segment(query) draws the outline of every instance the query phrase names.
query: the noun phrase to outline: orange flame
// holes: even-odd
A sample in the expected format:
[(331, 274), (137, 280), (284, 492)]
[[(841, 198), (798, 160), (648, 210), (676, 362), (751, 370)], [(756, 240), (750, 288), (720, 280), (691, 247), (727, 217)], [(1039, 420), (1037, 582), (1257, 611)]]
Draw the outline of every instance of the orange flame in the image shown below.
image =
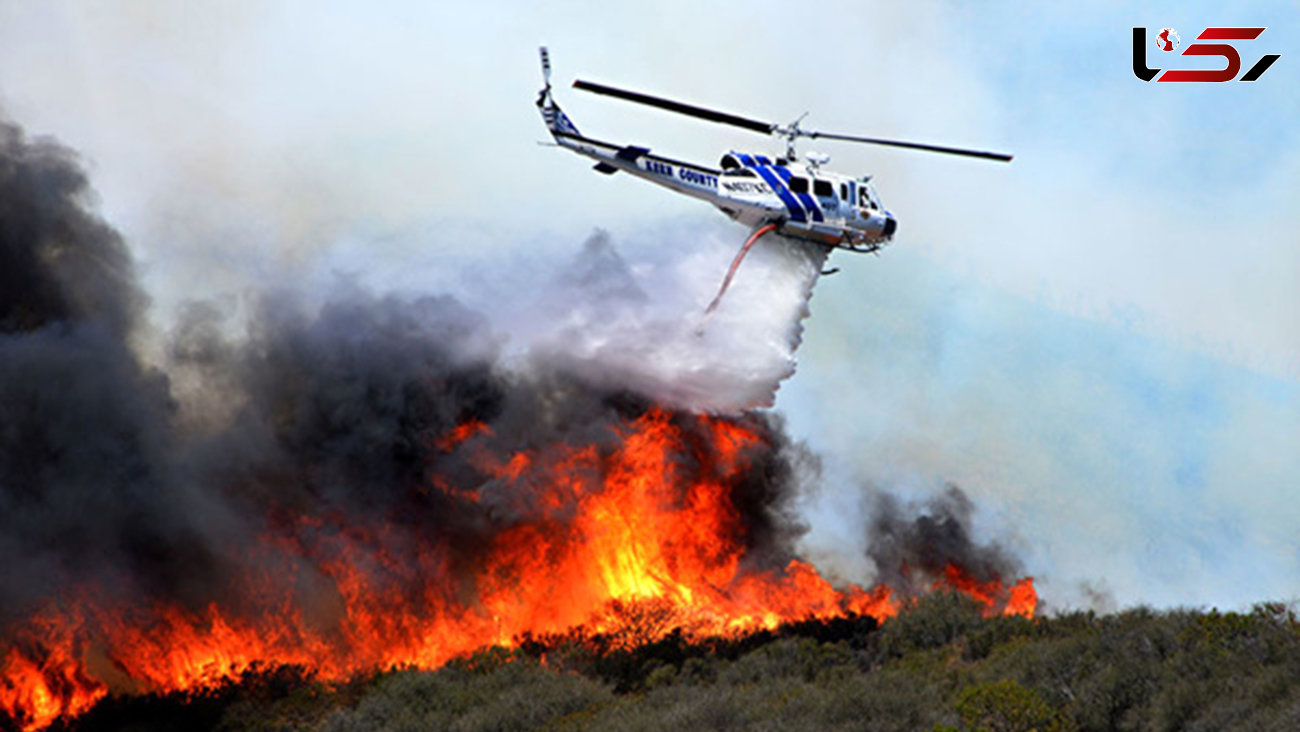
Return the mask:
[(41, 614), (29, 620), (27, 627), (20, 633), (14, 648), (10, 649), (0, 662), (0, 710), (19, 723), (24, 732), (45, 728), (61, 717), (75, 717), (87, 711), (107, 693), (106, 685), (86, 675), (81, 658), (79, 636), (82, 628), (80, 619), (74, 615)]
[[(734, 482), (768, 446), (761, 434), (737, 422), (705, 417), (677, 417), (653, 410), (628, 423), (615, 447), (559, 445), (502, 459), (486, 448), (493, 430), (471, 421), (432, 444), (440, 454), (463, 449), (482, 474), (507, 486), (491, 509), (521, 516), (467, 561), (441, 537), (410, 537), (389, 524), (367, 525), (356, 517), (329, 515), (295, 517), (283, 533), (272, 533), (247, 548), (250, 570), (233, 592), (239, 603), (192, 608), (159, 602), (127, 606), (91, 590), (48, 607), (14, 634), (16, 641), (0, 663), (0, 709), (27, 732), (84, 713), (112, 689), (116, 691), (185, 691), (209, 688), (260, 666), (301, 665), (326, 681), (388, 666), (430, 668), (489, 644), (510, 644), (524, 634), (558, 633), (582, 624), (598, 632), (618, 632), (619, 616), (605, 612), (620, 603), (651, 601), (670, 608), (670, 622), (650, 632), (662, 634), (677, 626), (700, 636), (775, 627), (784, 621), (860, 614), (886, 620), (901, 609), (890, 587), (836, 589), (810, 565), (796, 559), (777, 571), (745, 566), (746, 528), (733, 498)], [(1032, 617), (1037, 599), (1029, 577), (1007, 589), (998, 581), (978, 583), (959, 567), (950, 566), (940, 582), (977, 598), (988, 611)], [(430, 483), (449, 500), (487, 512), (477, 490), (454, 489), (435, 476)]]
[(1009, 588), (997, 576), (986, 582), (977, 581), (964, 569), (953, 564), (949, 564), (945, 567), (943, 577), (935, 582), (932, 589), (947, 588), (957, 590), (976, 600), (984, 606), (984, 617), (1000, 615), (1010, 616), (1017, 615), (1032, 619), (1037, 605), (1037, 596), (1032, 577), (1023, 578)]

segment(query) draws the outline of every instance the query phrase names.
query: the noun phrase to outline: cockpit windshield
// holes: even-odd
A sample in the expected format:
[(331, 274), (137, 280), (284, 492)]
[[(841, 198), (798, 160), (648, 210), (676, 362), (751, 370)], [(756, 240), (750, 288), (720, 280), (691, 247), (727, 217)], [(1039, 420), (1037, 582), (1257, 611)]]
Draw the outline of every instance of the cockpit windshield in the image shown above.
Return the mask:
[(858, 186), (860, 208), (870, 210), (879, 210), (881, 207), (878, 196), (873, 186), (868, 183), (860, 182)]

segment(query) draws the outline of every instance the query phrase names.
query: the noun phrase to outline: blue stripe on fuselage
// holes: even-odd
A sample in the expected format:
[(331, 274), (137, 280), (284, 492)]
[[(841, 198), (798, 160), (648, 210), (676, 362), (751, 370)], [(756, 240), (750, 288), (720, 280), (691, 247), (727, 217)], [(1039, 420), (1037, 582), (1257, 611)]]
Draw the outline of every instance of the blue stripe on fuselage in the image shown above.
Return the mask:
[[(824, 216), (811, 195), (806, 193), (792, 194), (797, 196), (799, 201), (802, 205), (811, 215), (813, 221), (817, 222), (824, 221)], [(782, 166), (774, 166), (774, 170), (779, 174), (784, 182), (788, 183), (792, 173), (786, 168)]]
[(739, 154), (740, 161), (743, 165), (752, 169), (761, 177), (778, 196), (789, 212), (792, 220), (803, 222), (807, 220), (805, 213), (799, 203), (788, 189), (768, 167), (758, 164), (753, 157), (747, 154)]
[(756, 166), (754, 169), (778, 196), (790, 212), (792, 220), (803, 222), (807, 220), (805, 212), (799, 202), (774, 172), (770, 168), (763, 166)]

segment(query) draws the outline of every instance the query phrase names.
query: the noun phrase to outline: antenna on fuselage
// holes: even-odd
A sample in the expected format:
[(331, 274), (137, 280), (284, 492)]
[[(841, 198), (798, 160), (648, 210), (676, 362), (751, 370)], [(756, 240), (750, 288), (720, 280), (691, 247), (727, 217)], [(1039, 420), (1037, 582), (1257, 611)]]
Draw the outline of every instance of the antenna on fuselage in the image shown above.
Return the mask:
[(831, 159), (829, 155), (822, 153), (809, 151), (805, 155), (809, 169), (818, 170), (823, 165), (829, 163)]

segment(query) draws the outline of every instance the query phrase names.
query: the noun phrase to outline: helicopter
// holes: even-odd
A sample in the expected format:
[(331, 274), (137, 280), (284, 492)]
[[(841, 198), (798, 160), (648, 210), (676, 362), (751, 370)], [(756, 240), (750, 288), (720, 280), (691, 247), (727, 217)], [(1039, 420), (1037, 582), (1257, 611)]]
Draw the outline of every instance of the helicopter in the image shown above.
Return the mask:
[(796, 139), (805, 138), (864, 143), (1007, 162), (1013, 160), (1010, 154), (895, 140), (806, 130), (799, 126), (805, 114), (786, 126), (582, 80), (572, 82), (577, 89), (786, 139), (785, 154), (777, 157), (734, 150), (723, 153), (717, 168), (652, 154), (648, 147), (616, 144), (583, 135), (557, 104), (552, 93), (550, 60), (547, 47), (540, 48), (544, 86), (535, 102), (556, 145), (597, 161), (593, 169), (608, 176), (622, 171), (686, 195), (709, 202), (733, 220), (751, 228), (751, 233), (739, 250), (707, 312), (712, 313), (727, 290), (742, 260), (757, 240), (770, 233), (855, 252), (876, 253), (893, 239), (899, 223), (894, 214), (884, 207), (869, 175), (856, 177), (823, 169), (830, 156), (809, 152), (801, 163), (795, 151)]

